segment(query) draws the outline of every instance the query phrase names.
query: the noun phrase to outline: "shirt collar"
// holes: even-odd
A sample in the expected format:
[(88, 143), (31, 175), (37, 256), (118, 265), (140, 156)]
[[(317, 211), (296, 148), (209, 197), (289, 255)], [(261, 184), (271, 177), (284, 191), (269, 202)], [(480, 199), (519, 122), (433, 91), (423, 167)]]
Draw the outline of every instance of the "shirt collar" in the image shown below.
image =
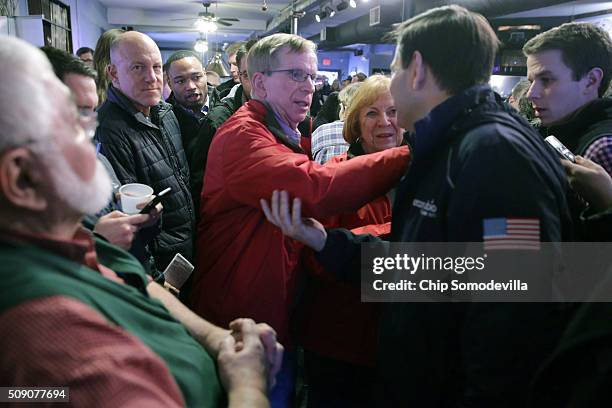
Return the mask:
[(59, 239), (47, 236), (16, 232), (12, 232), (0, 231), (0, 237), (10, 242), (15, 242), (20, 244), (31, 245), (51, 252), (69, 260), (83, 265), (100, 273), (106, 277), (118, 282), (123, 281), (112, 271), (98, 263), (94, 240), (91, 232), (81, 226), (79, 226), (73, 237), (68, 240)]
[[(130, 98), (129, 98), (118, 89), (111, 84), (108, 89), (107, 94), (107, 99), (112, 102), (118, 105), (127, 112), (131, 115), (139, 122), (148, 126), (157, 128), (156, 124), (152, 121), (151, 117), (148, 117), (143, 113), (136, 108)], [(151, 107), (151, 115), (154, 115), (156, 108), (160, 110), (157, 114), (161, 113), (163, 102), (161, 100), (159, 104)]]

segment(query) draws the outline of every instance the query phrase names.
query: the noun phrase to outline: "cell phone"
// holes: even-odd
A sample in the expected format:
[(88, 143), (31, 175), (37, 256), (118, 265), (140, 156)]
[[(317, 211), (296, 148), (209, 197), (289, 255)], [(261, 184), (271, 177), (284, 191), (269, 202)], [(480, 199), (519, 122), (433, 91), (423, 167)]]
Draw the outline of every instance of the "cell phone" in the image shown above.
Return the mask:
[(563, 158), (568, 160), (574, 163), (576, 162), (574, 154), (554, 136), (551, 135), (545, 138), (545, 141), (549, 143)]
[(188, 261), (178, 252), (167, 267), (164, 272), (164, 276), (166, 281), (173, 286), (179, 290), (187, 280), (193, 271), (195, 267)]
[(159, 193), (140, 210), (140, 214), (148, 214), (155, 208), (157, 204), (161, 202), (162, 198), (171, 191), (171, 187), (168, 187)]

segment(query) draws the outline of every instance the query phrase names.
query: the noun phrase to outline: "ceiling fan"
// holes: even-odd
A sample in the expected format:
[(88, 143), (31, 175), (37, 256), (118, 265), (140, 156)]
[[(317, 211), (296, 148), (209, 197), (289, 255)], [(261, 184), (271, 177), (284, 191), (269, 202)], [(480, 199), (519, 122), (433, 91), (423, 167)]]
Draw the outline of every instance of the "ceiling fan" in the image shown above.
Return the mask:
[(214, 13), (209, 12), (208, 9), (211, 5), (211, 1), (205, 1), (201, 3), (206, 10), (198, 13), (198, 18), (191, 18), (173, 19), (174, 21), (185, 20), (193, 20), (195, 19), (194, 26), (198, 31), (203, 32), (211, 32), (216, 31), (218, 24), (225, 26), (232, 26), (232, 22), (237, 22), (241, 21), (237, 18), (222, 18), (216, 17)]

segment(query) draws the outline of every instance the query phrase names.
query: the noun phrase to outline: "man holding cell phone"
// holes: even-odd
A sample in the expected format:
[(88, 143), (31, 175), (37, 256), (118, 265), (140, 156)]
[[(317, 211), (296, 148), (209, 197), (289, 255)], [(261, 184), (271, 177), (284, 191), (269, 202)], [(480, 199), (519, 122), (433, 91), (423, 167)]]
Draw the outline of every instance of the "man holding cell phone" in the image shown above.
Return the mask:
[(154, 41), (144, 34), (132, 31), (122, 34), (111, 45), (111, 63), (108, 70), (112, 83), (108, 91), (108, 98), (98, 111), (100, 124), (96, 132), (96, 140), (101, 143), (101, 151), (109, 160), (122, 184), (139, 183), (148, 185), (157, 193), (169, 187), (173, 189), (163, 201), (164, 207), (160, 233), (149, 246), (158, 271), (163, 271), (178, 252), (188, 260), (192, 259), (195, 216), (189, 185), (189, 171), (178, 122), (170, 104), (161, 101), (162, 79), (162, 60), (160, 52)]
[(540, 34), (527, 42), (522, 49), (527, 58), (528, 79), (532, 83), (526, 95), (534, 107), (536, 116), (540, 118), (542, 123), (541, 132), (545, 136), (553, 135), (574, 154), (581, 155), (602, 166), (612, 176), (612, 100), (604, 97), (609, 85), (612, 74), (612, 42), (608, 33), (596, 25), (589, 23), (567, 23)]
[[(136, 209), (132, 212), (127, 211), (119, 206), (117, 196), (120, 183), (111, 165), (97, 148), (97, 158), (104, 166), (112, 180), (114, 195), (109, 201), (106, 207), (94, 215), (88, 215), (83, 218), (82, 222), (85, 227), (104, 237), (111, 243), (129, 251), (140, 260), (143, 265), (150, 267), (152, 262), (151, 255), (145, 246), (160, 232), (158, 227), (154, 227), (157, 223), (161, 214), (161, 208), (149, 214), (150, 211), (142, 214)], [(51, 47), (42, 47), (41, 49), (49, 60), (57, 77), (70, 89), (77, 107), (79, 115), (85, 121), (91, 125), (91, 132), (95, 131), (96, 119), (95, 109), (98, 105), (98, 96), (96, 90), (96, 72), (74, 56), (64, 51)]]

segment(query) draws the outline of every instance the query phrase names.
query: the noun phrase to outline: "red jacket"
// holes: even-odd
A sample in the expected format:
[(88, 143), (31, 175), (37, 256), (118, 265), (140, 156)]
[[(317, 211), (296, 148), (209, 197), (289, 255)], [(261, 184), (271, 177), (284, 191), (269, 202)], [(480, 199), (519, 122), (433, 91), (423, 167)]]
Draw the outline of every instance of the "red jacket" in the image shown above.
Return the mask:
[(302, 199), (302, 215), (319, 219), (341, 213), (354, 211), (387, 191), (398, 182), (409, 161), (408, 149), (403, 147), (357, 158), (330, 166), (323, 166), (311, 161), (300, 149), (281, 142), (287, 140), (264, 104), (252, 99), (236, 112), (217, 132), (210, 148), (204, 182), (196, 251), (196, 269), (191, 299), (193, 309), (199, 314), (224, 327), (236, 317), (250, 317), (259, 322), (266, 322), (276, 330), (280, 341), (288, 342), (289, 316), (293, 306), (302, 245), (291, 239), (284, 237), (280, 229), (268, 222), (260, 208), (259, 199), (269, 199), (274, 189), (283, 189)]
[[(358, 286), (338, 282), (323, 270), (313, 258), (311, 254), (306, 254), (306, 267), (313, 276), (309, 281), (304, 296), (297, 309), (297, 323), (298, 341), (305, 349), (326, 357), (340, 360), (359, 365), (375, 366), (377, 326), (380, 305), (373, 303), (362, 303)], [(343, 227), (359, 234), (367, 233), (378, 236), (384, 236), (390, 234), (391, 212), (391, 202), (384, 194), (378, 197), (355, 212), (330, 218), (325, 223), (326, 228)], [(330, 159), (326, 164), (346, 161), (348, 154), (346, 153)]]

